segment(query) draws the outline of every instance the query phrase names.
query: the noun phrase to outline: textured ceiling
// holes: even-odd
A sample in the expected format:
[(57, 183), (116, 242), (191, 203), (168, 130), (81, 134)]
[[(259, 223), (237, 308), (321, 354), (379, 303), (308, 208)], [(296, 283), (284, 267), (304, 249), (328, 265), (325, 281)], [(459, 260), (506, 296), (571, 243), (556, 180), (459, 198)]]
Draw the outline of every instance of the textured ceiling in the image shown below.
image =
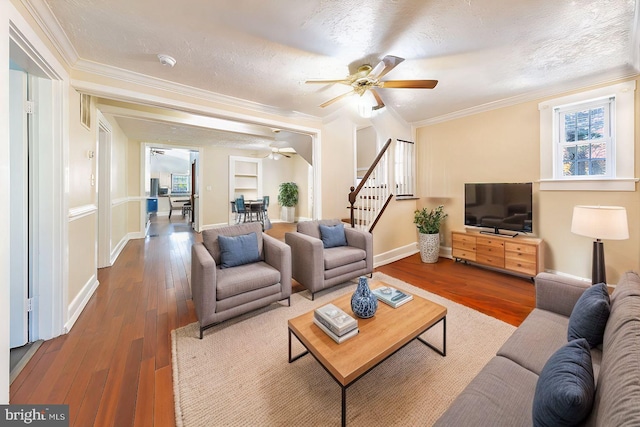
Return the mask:
[[(637, 0), (431, 0), (252, 0), (135, 0), (24, 0), (30, 3), (47, 3), (80, 60), (106, 65), (264, 105), (283, 112), (295, 112), (324, 117), (349, 104), (344, 100), (324, 109), (318, 107), (323, 102), (350, 89), (340, 85), (306, 85), (303, 81), (310, 78), (343, 78), (363, 63), (375, 64), (386, 54), (406, 58), (385, 78), (394, 79), (438, 79), (440, 84), (433, 90), (407, 89), (380, 89), (384, 102), (408, 122), (417, 122), (554, 88), (575, 87), (582, 81), (592, 83), (638, 72)], [(172, 68), (161, 65), (157, 59), (158, 52), (176, 57), (177, 64)]]

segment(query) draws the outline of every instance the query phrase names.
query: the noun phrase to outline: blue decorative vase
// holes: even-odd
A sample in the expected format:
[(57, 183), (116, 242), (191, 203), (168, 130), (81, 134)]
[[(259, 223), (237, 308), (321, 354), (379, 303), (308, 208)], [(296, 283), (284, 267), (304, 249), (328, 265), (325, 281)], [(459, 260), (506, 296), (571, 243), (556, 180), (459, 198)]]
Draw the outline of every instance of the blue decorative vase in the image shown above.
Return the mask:
[(358, 286), (351, 299), (351, 308), (355, 315), (361, 318), (369, 318), (374, 316), (378, 306), (378, 301), (376, 297), (369, 288), (367, 279), (364, 275), (359, 278)]

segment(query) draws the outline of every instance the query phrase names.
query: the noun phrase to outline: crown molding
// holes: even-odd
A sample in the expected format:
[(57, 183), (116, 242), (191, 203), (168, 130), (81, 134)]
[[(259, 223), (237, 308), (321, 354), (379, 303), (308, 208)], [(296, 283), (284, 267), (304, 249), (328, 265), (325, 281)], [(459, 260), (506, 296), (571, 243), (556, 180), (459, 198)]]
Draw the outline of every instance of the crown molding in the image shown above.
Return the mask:
[(174, 82), (161, 79), (135, 72), (87, 60), (79, 59), (73, 67), (75, 70), (113, 79), (123, 82), (130, 83), (164, 91), (181, 96), (186, 96), (229, 107), (239, 108), (262, 114), (272, 115), (291, 118), (317, 121), (322, 120), (318, 117), (295, 111), (275, 108), (264, 104), (233, 97)]
[(42, 0), (21, 0), (21, 3), (34, 19), (61, 55), (70, 68), (79, 60), (79, 55), (71, 43), (59, 22), (46, 3)]
[(139, 73), (83, 59), (79, 55), (67, 36), (59, 22), (44, 0), (20, 0), (61, 55), (69, 67), (74, 70), (93, 74), (121, 81), (140, 85), (202, 100), (209, 102), (252, 111), (261, 114), (266, 114), (290, 118), (317, 121), (322, 119), (318, 117), (295, 111), (275, 108), (271, 106), (225, 95), (153, 77)]
[(501, 108), (508, 107), (523, 103), (534, 101), (553, 96), (563, 93), (580, 90), (585, 90), (594, 86), (610, 84), (622, 80), (640, 77), (639, 71), (630, 65), (626, 65), (603, 74), (547, 87), (547, 88), (487, 103), (435, 117), (410, 123), (413, 127), (418, 128), (461, 118)]

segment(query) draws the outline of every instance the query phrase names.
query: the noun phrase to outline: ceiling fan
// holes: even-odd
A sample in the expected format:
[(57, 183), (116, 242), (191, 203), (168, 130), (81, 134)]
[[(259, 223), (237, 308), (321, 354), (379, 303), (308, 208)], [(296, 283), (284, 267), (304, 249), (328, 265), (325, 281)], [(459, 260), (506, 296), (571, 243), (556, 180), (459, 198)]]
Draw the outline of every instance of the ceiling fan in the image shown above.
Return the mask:
[(386, 88), (432, 89), (437, 85), (438, 80), (380, 80), (405, 59), (387, 54), (375, 67), (367, 64), (360, 66), (356, 72), (343, 79), (329, 80), (308, 80), (304, 83), (321, 84), (329, 84), (338, 83), (347, 85), (352, 87), (352, 90), (329, 100), (319, 106), (323, 108), (349, 96), (355, 94), (362, 96), (365, 92), (370, 91), (378, 104), (372, 107), (374, 111), (385, 106), (377, 89)]
[(267, 156), (264, 157), (275, 160), (279, 160), (282, 157), (291, 158), (293, 153), (284, 151), (279, 148), (275, 147), (271, 147), (272, 152)]

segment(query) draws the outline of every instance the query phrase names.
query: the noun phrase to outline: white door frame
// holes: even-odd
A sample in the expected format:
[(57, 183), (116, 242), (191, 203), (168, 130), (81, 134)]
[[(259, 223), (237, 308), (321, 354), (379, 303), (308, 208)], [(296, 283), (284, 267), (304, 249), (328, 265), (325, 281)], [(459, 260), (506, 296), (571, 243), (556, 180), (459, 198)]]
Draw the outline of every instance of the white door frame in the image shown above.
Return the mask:
[(29, 294), (29, 252), (30, 248), (29, 239), (29, 169), (27, 164), (29, 146), (28, 131), (28, 120), (25, 102), (28, 98), (28, 74), (22, 69), (10, 69), (10, 98), (10, 176), (11, 185), (8, 193), (10, 217), (10, 232), (9, 236), (11, 248), (10, 281), (10, 347), (15, 348), (25, 345), (29, 339), (29, 331), (27, 302)]
[[(198, 153), (198, 162), (202, 162), (202, 147), (152, 143), (143, 142), (140, 146), (140, 190), (141, 198), (140, 209), (140, 229), (146, 237), (147, 207), (147, 200), (149, 196), (148, 186), (150, 177), (150, 148), (182, 149), (192, 151)], [(200, 203), (196, 203), (193, 207), (195, 216), (193, 227), (196, 232), (201, 232), (201, 208)], [(198, 165), (197, 170), (198, 176), (196, 177), (199, 189), (202, 181), (202, 168)], [(199, 192), (193, 196), (199, 199)]]
[(31, 163), (37, 172), (33, 176), (33, 244), (35, 248), (33, 260), (33, 310), (31, 340), (50, 339), (66, 332), (64, 326), (67, 318), (68, 294), (68, 199), (66, 183), (68, 166), (68, 117), (69, 79), (64, 68), (17, 11), (9, 7), (8, 36), (11, 42), (11, 55), (28, 64), (25, 70), (39, 77), (34, 78), (30, 88), (35, 93), (36, 109), (33, 119), (33, 150)]
[(98, 200), (98, 218), (97, 241), (97, 264), (98, 268), (108, 267), (112, 265), (111, 254), (112, 249), (111, 232), (112, 218), (111, 199), (111, 170), (112, 148), (112, 126), (99, 110), (98, 112), (97, 140), (97, 170), (96, 200)]

